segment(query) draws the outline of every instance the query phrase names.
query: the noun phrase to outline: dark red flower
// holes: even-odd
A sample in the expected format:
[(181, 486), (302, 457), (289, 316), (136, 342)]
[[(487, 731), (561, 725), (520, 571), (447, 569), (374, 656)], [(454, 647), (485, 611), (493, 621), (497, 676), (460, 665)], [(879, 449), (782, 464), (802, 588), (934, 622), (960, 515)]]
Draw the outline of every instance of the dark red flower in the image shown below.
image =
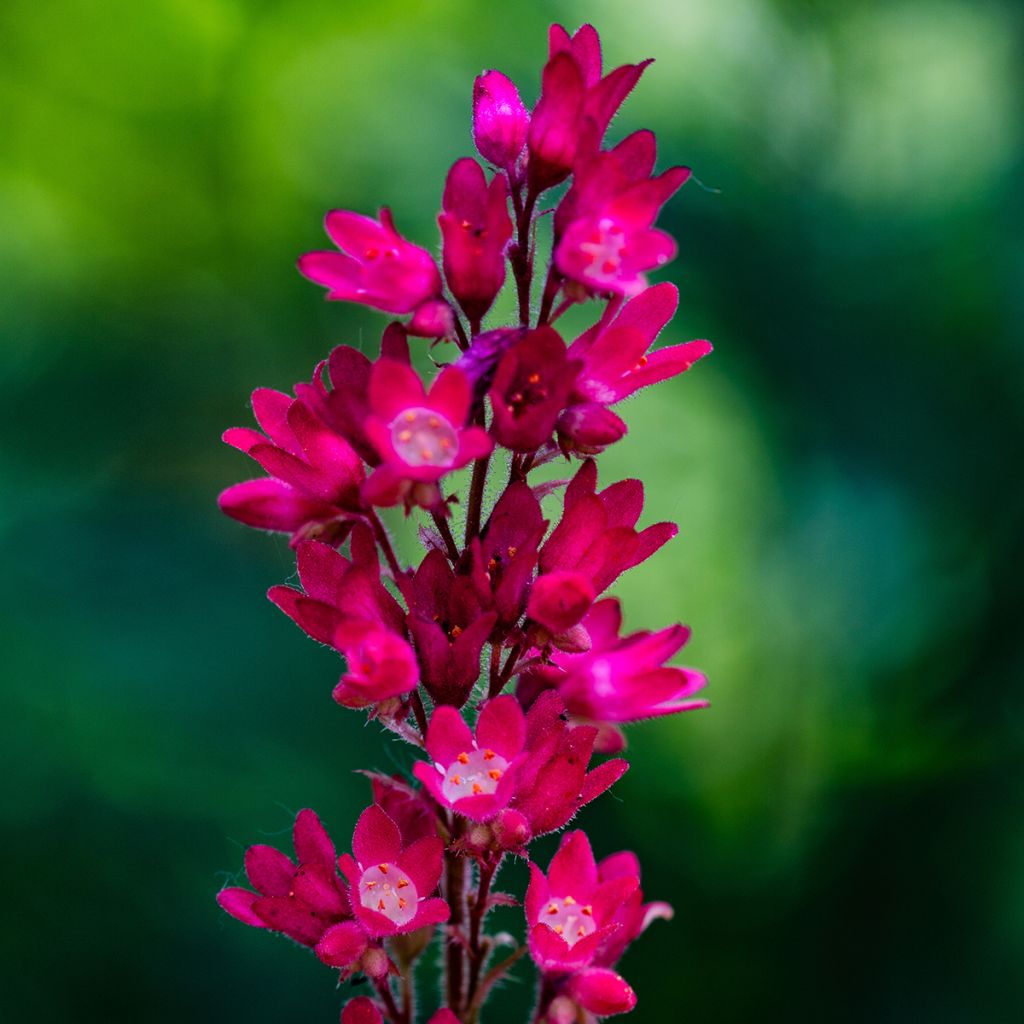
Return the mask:
[(504, 284), (506, 272), (505, 248), (512, 234), (513, 226), (508, 211), (508, 187), (504, 175), (495, 175), (489, 185), (479, 164), (470, 157), (457, 160), (449, 172), (443, 196), (443, 211), (438, 217), (443, 239), (443, 262), (445, 277), (451, 291), (471, 322), (480, 322)]
[(525, 452), (533, 451), (550, 440), (558, 417), (565, 405), (580, 365), (567, 358), (565, 343), (557, 332), (549, 327), (540, 327), (527, 333), (504, 353), (498, 365), (490, 390), (491, 404), (494, 416), (492, 431), (498, 442), (511, 450)]

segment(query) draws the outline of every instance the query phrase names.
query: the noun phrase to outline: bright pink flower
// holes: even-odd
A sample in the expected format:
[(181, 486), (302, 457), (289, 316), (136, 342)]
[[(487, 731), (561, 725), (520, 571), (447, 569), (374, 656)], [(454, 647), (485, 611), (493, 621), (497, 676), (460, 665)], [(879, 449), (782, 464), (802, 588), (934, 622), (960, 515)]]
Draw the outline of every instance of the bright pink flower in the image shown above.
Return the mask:
[(427, 1024), (460, 1024), (459, 1018), (449, 1008), (445, 1007), (440, 1009), (433, 1014)]
[(531, 186), (538, 192), (567, 178), (579, 156), (588, 156), (597, 150), (610, 121), (650, 61), (618, 67), (602, 79), (602, 57), (599, 37), (592, 25), (585, 24), (571, 38), (561, 25), (552, 25), (549, 34), (549, 60), (543, 71), (541, 97), (533, 114), (528, 135), (529, 157), (528, 172)]
[(443, 239), (443, 262), (445, 277), (451, 291), (471, 322), (480, 322), (504, 284), (506, 272), (505, 248), (512, 234), (513, 226), (508, 211), (508, 187), (504, 175), (494, 175), (489, 186), (480, 165), (472, 158), (462, 158), (453, 165), (448, 175), (443, 197), (443, 210), (438, 219)]
[(637, 1001), (635, 993), (626, 980), (616, 972), (607, 968), (591, 967), (575, 973), (568, 980), (564, 990), (569, 998), (589, 1013), (597, 1017), (603, 1017), (628, 1012), (634, 1008)]
[(437, 481), (444, 475), (490, 453), (493, 445), (487, 433), (479, 427), (466, 426), (472, 395), (470, 383), (460, 369), (449, 365), (438, 375), (428, 394), (416, 372), (406, 363), (382, 357), (372, 368), (369, 377), (369, 413), (364, 425), (366, 435), (382, 461), (363, 487), (363, 498), (373, 504), (386, 506), (404, 503), (407, 509), (415, 505), (440, 511), (443, 505)]
[(262, 845), (250, 846), (245, 855), (246, 875), (255, 892), (239, 887), (224, 888), (216, 897), (220, 906), (235, 918), (251, 926), (279, 932), (306, 946), (315, 946), (330, 927), (352, 918), (352, 911), (346, 889), (336, 872), (334, 846), (315, 813), (307, 808), (299, 812), (294, 823), (293, 840), (296, 857), (295, 861), (273, 847)]
[(416, 642), (423, 683), (435, 702), (460, 707), (465, 703), (479, 675), (480, 653), (497, 620), (497, 614), (483, 609), (474, 582), (467, 576), (455, 575), (446, 557), (437, 549), (427, 554), (413, 576), (399, 581), (409, 608), (408, 627)]
[(524, 745), (526, 729), (525, 717), (515, 697), (504, 695), (487, 702), (480, 714), (474, 736), (459, 712), (447, 705), (436, 708), (430, 721), (426, 739), (426, 749), (434, 764), (417, 762), (413, 771), (438, 803), (476, 821), (487, 821), (508, 805), (515, 792), (516, 775)]
[(591, 606), (595, 598), (594, 586), (589, 576), (577, 572), (557, 570), (540, 576), (532, 587), (526, 616), (554, 634), (562, 634), (579, 623)]
[(252, 405), (257, 421), (266, 434), (249, 428), (231, 428), (224, 433), (223, 441), (251, 456), (271, 475), (267, 478), (243, 482), (226, 489), (219, 497), (220, 508), (232, 518), (261, 529), (290, 533), (293, 545), (304, 539), (317, 538), (336, 545), (343, 542), (356, 519), (367, 511), (358, 494), (365, 478), (362, 461), (345, 439), (329, 428), (303, 400), (263, 387), (252, 393)]
[(621, 903), (630, 898), (639, 885), (638, 877), (620, 876), (601, 881), (587, 836), (581, 831), (566, 833), (551, 862), (547, 876), (536, 864), (530, 863), (531, 878), (525, 903), (530, 953), (542, 972), (555, 975), (572, 973), (592, 965), (603, 943), (617, 930), (616, 913)]
[(473, 100), (473, 134), (478, 150), (486, 160), (506, 171), (512, 171), (526, 143), (530, 117), (513, 82), (501, 72), (490, 70), (477, 77), (474, 83)]
[(403, 845), (409, 845), (417, 839), (438, 834), (438, 825), (435, 806), (426, 794), (405, 782), (401, 777), (383, 775), (379, 773), (364, 771), (371, 783), (373, 800), (398, 826), (402, 837)]
[(348, 670), (332, 694), (339, 703), (351, 707), (362, 707), (408, 692), (418, 684), (418, 671), (415, 655), (405, 638), (405, 613), (381, 582), (375, 549), (367, 527), (360, 525), (353, 533), (353, 561), (346, 558), (336, 550), (319, 542), (304, 542), (297, 547), (297, 568), (303, 591), (285, 586), (271, 587), (267, 597), (313, 638), (338, 650), (348, 658)]
[(445, 901), (432, 895), (437, 887), (442, 868), (443, 841), (436, 836), (424, 837), (404, 847), (399, 828), (379, 806), (371, 805), (360, 816), (353, 835), (353, 855), (343, 854), (338, 858), (339, 867), (351, 885), (350, 901), (357, 920), (368, 936), (377, 937), (404, 933), (447, 921), (450, 909)]
[(383, 1024), (383, 1017), (377, 1004), (367, 997), (360, 996), (349, 1001), (343, 1008), (341, 1013), (340, 1024)]
[(490, 390), (491, 404), (494, 416), (492, 432), (499, 443), (514, 451), (527, 452), (537, 449), (551, 438), (558, 417), (565, 405), (580, 365), (567, 359), (565, 343), (556, 330), (545, 326), (528, 332), (504, 353), (498, 365)]
[(538, 836), (562, 828), (580, 809), (603, 793), (621, 777), (630, 766), (622, 758), (606, 761), (588, 771), (599, 730), (591, 726), (571, 725), (564, 720), (565, 705), (559, 694), (548, 691), (537, 696), (526, 715), (525, 756), (516, 774), (516, 792), (510, 807), (525, 818), (533, 835)]
[[(619, 927), (614, 933), (610, 934), (599, 950), (594, 961), (597, 965), (608, 968), (616, 964), (630, 944), (638, 938), (654, 920), (661, 919), (670, 920), (675, 912), (668, 903), (658, 901), (644, 904), (642, 891), (638, 886), (616, 909), (612, 919)], [(598, 863), (598, 878), (603, 883), (621, 877), (641, 879), (640, 863), (636, 855), (630, 851), (621, 851), (605, 858)]]
[(517, 693), (527, 706), (539, 690), (556, 689), (571, 714), (581, 720), (605, 725), (601, 750), (618, 750), (624, 745), (616, 724), (707, 707), (708, 700), (692, 698), (707, 683), (704, 675), (692, 669), (666, 666), (665, 662), (684, 646), (690, 635), (688, 627), (677, 625), (652, 633), (644, 630), (621, 638), (621, 609), (618, 600), (606, 599), (595, 604), (581, 623), (591, 643), (590, 649), (580, 653), (553, 651), (549, 664), (533, 666), (520, 676)]
[(324, 230), (341, 251), (316, 251), (305, 254), (298, 262), (299, 269), (306, 277), (328, 289), (327, 299), (362, 303), (389, 312), (400, 314), (413, 312), (420, 304), (440, 296), (442, 288), (440, 274), (430, 253), (404, 239), (396, 230), (390, 211), (382, 207), (378, 220), (349, 211), (335, 210), (327, 213)]

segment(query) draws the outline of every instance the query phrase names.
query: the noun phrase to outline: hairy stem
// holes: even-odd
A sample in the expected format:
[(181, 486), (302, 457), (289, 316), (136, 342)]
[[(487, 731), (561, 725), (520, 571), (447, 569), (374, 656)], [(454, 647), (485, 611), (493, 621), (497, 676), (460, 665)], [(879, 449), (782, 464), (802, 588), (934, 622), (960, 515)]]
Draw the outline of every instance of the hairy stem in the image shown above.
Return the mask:
[(457, 562), (460, 556), (459, 550), (449, 525), (446, 517), (440, 513), (436, 512), (432, 512), (432, 517), (435, 525), (445, 545), (447, 557), (453, 564)]
[(530, 321), (530, 296), (533, 268), (533, 257), (530, 241), (530, 229), (537, 197), (533, 191), (528, 189), (525, 201), (521, 209), (517, 209), (517, 243), (511, 255), (511, 263), (516, 282), (520, 321), (520, 326), (527, 327)]
[(394, 579), (398, 579), (402, 574), (401, 568), (392, 546), (390, 538), (384, 525), (374, 510), (367, 513), (370, 524), (376, 538), (384, 554)]
[(482, 925), (488, 911), (491, 884), (501, 862), (500, 858), (492, 864), (485, 862), (480, 864), (478, 886), (470, 916), (469, 955), (470, 959), (470, 972), (467, 999), (468, 1004), (472, 1005), (479, 982), (480, 976), (489, 948), (489, 944), (481, 942)]
[(467, 1012), (467, 1020), (471, 1022), (475, 1020), (477, 1014), (491, 988), (527, 951), (528, 947), (524, 945), (518, 948), (510, 955), (490, 969), (484, 976), (477, 989), (475, 997)]
[(483, 499), (487, 475), (490, 462), (490, 454), (474, 463), (466, 520), (465, 545), (468, 546), (469, 542), (479, 534)]
[[(451, 912), (449, 929), (454, 932), (461, 932), (465, 920), (466, 884), (466, 859), (449, 848), (445, 855), (446, 865), (446, 896)], [(446, 954), (446, 984), (447, 1004), (456, 1014), (460, 1014), (463, 1004), (464, 976), (464, 954), (463, 937), (454, 938), (449, 936)], [(453, 816), (451, 835), (454, 841), (462, 835), (463, 827), (458, 816)]]

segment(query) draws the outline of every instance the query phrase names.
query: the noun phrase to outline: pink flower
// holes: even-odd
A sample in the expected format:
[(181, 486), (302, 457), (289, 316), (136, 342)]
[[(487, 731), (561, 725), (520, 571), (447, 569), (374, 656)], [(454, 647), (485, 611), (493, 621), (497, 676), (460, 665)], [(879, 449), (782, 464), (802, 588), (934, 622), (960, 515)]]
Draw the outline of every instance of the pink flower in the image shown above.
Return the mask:
[(446, 1007), (444, 1007), (435, 1012), (428, 1021), (428, 1024), (460, 1024), (459, 1019), (453, 1011)]
[(557, 693), (548, 691), (537, 696), (526, 715), (525, 757), (516, 772), (516, 792), (510, 807), (525, 818), (534, 837), (562, 828), (584, 806), (602, 794), (622, 776), (629, 766), (622, 758), (606, 761), (588, 771), (599, 730), (593, 726), (569, 725), (564, 719), (565, 704)]
[(471, 322), (480, 322), (504, 284), (506, 272), (505, 249), (514, 228), (508, 212), (508, 188), (504, 175), (495, 175), (488, 186), (483, 170), (474, 159), (464, 158), (457, 161), (449, 171), (443, 197), (443, 211), (438, 217), (443, 239), (443, 261), (445, 277), (451, 291)]
[(280, 932), (304, 945), (314, 947), (329, 928), (352, 917), (352, 911), (346, 889), (336, 873), (334, 846), (314, 811), (306, 809), (299, 812), (294, 823), (293, 838), (296, 861), (272, 847), (260, 844), (249, 847), (245, 855), (246, 875), (255, 892), (239, 887), (224, 888), (217, 896), (219, 905), (235, 918), (251, 926)]
[(438, 825), (435, 806), (426, 794), (407, 783), (400, 776), (389, 776), (364, 770), (364, 774), (370, 779), (374, 803), (382, 808), (399, 828), (404, 846), (418, 839), (438, 834)]
[(231, 428), (224, 433), (223, 441), (253, 457), (271, 476), (238, 484), (223, 491), (218, 500), (222, 510), (231, 517), (256, 528), (290, 533), (293, 546), (304, 539), (317, 538), (336, 544), (342, 543), (358, 517), (366, 512), (358, 493), (364, 480), (363, 462), (344, 439), (328, 427), (305, 402), (280, 392), (264, 388), (252, 392), (252, 405), (257, 421), (266, 434), (249, 428)]
[(389, 312), (400, 314), (413, 312), (420, 304), (439, 297), (442, 289), (440, 274), (430, 253), (404, 239), (396, 230), (390, 211), (382, 207), (378, 220), (349, 211), (333, 210), (325, 217), (325, 231), (341, 251), (315, 251), (303, 255), (298, 262), (299, 270), (304, 276), (328, 289), (327, 299), (362, 303)]
[(557, 332), (549, 327), (540, 327), (527, 333), (504, 353), (498, 365), (490, 390), (491, 404), (494, 416), (492, 430), (497, 442), (514, 451), (528, 452), (537, 449), (551, 438), (558, 417), (565, 405), (580, 365), (567, 359), (565, 343)]
[(526, 724), (522, 710), (514, 697), (507, 695), (486, 702), (478, 720), (475, 738), (459, 712), (447, 705), (436, 708), (430, 721), (425, 746), (434, 763), (416, 762), (414, 773), (438, 803), (476, 821), (487, 821), (508, 805), (515, 792), (515, 778), (525, 740)]
[(657, 523), (639, 532), (634, 528), (643, 510), (643, 487), (639, 480), (623, 480), (598, 493), (596, 463), (588, 458), (566, 488), (563, 517), (540, 549), (539, 564), (541, 573), (530, 599), (531, 617), (557, 633), (578, 623), (594, 598), (608, 588), (622, 573), (646, 560), (678, 532), (674, 523)]
[(297, 547), (297, 568), (303, 591), (285, 586), (272, 587), (267, 596), (309, 635), (346, 655), (349, 668), (333, 692), (334, 699), (347, 707), (364, 707), (415, 689), (419, 678), (416, 657), (405, 638), (405, 612), (382, 584), (373, 541), (366, 526), (359, 525), (353, 535), (353, 561), (348, 560), (336, 550), (318, 542), (304, 542)]
[(367, 997), (360, 996), (349, 1001), (343, 1008), (341, 1013), (340, 1024), (383, 1024), (383, 1017), (377, 1004)]
[(596, 151), (612, 118), (651, 61), (619, 67), (602, 78), (602, 57), (599, 37), (592, 25), (585, 24), (571, 38), (561, 25), (552, 25), (549, 34), (549, 60), (543, 71), (541, 97), (533, 114), (528, 135), (529, 158), (528, 173), (531, 186), (537, 192), (563, 181), (573, 168), (578, 156), (587, 156)]
[[(398, 827), (379, 806), (371, 805), (360, 816), (353, 835), (353, 855), (343, 854), (338, 858), (339, 867), (351, 885), (350, 901), (357, 920), (367, 935), (373, 937), (401, 934), (447, 921), (450, 909), (445, 901), (431, 895), (437, 888), (442, 868), (443, 841), (436, 836), (424, 837), (404, 847)], [(322, 943), (329, 943), (331, 933), (326, 933)]]
[(692, 698), (706, 683), (706, 677), (692, 669), (666, 666), (665, 662), (684, 646), (690, 635), (688, 627), (677, 625), (653, 633), (644, 631), (621, 637), (621, 609), (618, 600), (606, 599), (595, 604), (581, 623), (592, 646), (581, 654), (556, 651), (551, 655), (550, 664), (533, 666), (520, 676), (517, 693), (526, 705), (539, 691), (554, 688), (565, 702), (565, 706), (575, 718), (604, 725), (601, 749), (609, 751), (621, 749), (624, 741), (616, 724), (707, 707), (708, 700)]
[(530, 863), (531, 878), (526, 897), (525, 906), (530, 954), (542, 972), (554, 975), (573, 973), (590, 966), (595, 960), (602, 946), (620, 927), (615, 917), (620, 905), (631, 897), (639, 885), (638, 877), (618, 876), (601, 881), (588, 838), (581, 830), (565, 834), (546, 876), (536, 864)]
[(513, 170), (526, 142), (530, 117), (513, 82), (501, 72), (490, 70), (477, 77), (474, 83), (473, 98), (473, 134), (478, 150), (487, 161), (509, 172)]
[(409, 608), (408, 627), (416, 642), (423, 683), (435, 702), (460, 707), (465, 703), (479, 675), (481, 650), (498, 618), (494, 612), (484, 611), (472, 580), (467, 575), (456, 576), (444, 554), (435, 549), (427, 554), (412, 578), (399, 581)]
[(417, 505), (433, 510), (442, 510), (443, 504), (437, 482), (444, 475), (490, 453), (493, 445), (486, 432), (477, 426), (466, 426), (472, 396), (469, 381), (459, 368), (450, 366), (443, 369), (427, 393), (419, 377), (407, 363), (382, 357), (372, 368), (369, 377), (369, 412), (364, 425), (366, 435), (382, 462), (363, 486), (363, 498), (373, 504), (387, 506), (403, 502), (407, 509)]

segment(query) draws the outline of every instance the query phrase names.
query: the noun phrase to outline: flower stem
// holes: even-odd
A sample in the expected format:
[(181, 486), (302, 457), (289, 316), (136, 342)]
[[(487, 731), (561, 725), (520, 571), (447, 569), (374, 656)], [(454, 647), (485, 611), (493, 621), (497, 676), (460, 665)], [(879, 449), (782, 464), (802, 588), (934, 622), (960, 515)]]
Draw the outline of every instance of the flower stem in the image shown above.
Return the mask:
[(447, 520), (444, 515), (437, 512), (433, 512), (432, 517), (436, 527), (445, 545), (447, 555), (449, 559), (454, 565), (461, 556)]
[[(466, 862), (464, 857), (449, 848), (445, 855), (446, 865), (446, 897), (451, 913), (449, 929), (454, 932), (461, 932), (465, 918), (466, 886)], [(464, 956), (463, 935), (449, 937), (446, 954), (446, 984), (447, 1004), (456, 1014), (460, 1014), (463, 1003), (464, 975)], [(461, 836), (463, 830), (459, 817), (453, 815), (451, 834), (453, 841)]]
[(475, 536), (479, 535), (483, 497), (490, 460), (490, 455), (476, 461), (474, 465), (467, 511), (465, 541), (466, 547)]
[(501, 862), (500, 856), (494, 863), (480, 862), (478, 887), (470, 916), (469, 955), (470, 959), (470, 970), (467, 1003), (472, 1005), (479, 982), (480, 976), (489, 948), (489, 943), (481, 943), (481, 934), (483, 922), (488, 910), (491, 884)]
[(375, 511), (368, 512), (368, 518), (376, 538), (384, 554), (393, 576), (396, 580), (403, 575), (401, 568), (392, 546), (390, 538), (384, 525)]

